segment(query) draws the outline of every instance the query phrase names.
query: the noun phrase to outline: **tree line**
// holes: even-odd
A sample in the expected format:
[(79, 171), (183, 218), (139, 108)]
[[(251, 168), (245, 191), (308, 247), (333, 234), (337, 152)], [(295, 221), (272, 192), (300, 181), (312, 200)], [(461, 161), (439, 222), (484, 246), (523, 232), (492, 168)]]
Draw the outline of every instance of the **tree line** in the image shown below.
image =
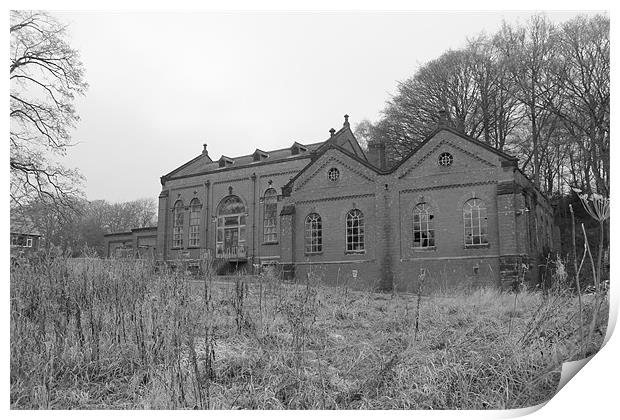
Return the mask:
[(49, 200), (34, 201), (12, 212), (11, 217), (29, 225), (39, 232), (44, 239), (43, 249), (48, 250), (53, 247), (58, 247), (65, 253), (75, 256), (79, 256), (85, 253), (95, 253), (100, 256), (105, 256), (104, 235), (108, 233), (128, 231), (135, 228), (150, 227), (157, 226), (157, 207), (154, 199), (145, 198), (127, 202), (111, 203), (104, 200), (87, 201), (79, 199), (75, 199), (63, 207), (62, 212)]
[(560, 24), (554, 24), (542, 13), (521, 24), (504, 23), (498, 32), (492, 35), (483, 34), (468, 40), (463, 48), (449, 51), (419, 67), (412, 77), (397, 84), (395, 95), (387, 102), (377, 122), (365, 120), (356, 126), (355, 133), (363, 142), (384, 141), (389, 161), (394, 164), (416, 148), (438, 124), (440, 111), (445, 111), (448, 124), (466, 134), (519, 158), (519, 167), (547, 196), (566, 195), (572, 186), (588, 193), (596, 192), (609, 197), (610, 185), (610, 66), (609, 17), (605, 15), (579, 16)]

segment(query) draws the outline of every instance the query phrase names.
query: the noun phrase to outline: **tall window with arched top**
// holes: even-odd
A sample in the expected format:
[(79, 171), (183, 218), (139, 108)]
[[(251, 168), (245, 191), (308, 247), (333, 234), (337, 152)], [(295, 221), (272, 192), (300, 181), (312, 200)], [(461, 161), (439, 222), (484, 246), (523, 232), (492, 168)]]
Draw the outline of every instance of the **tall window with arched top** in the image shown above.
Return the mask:
[(306, 217), (305, 222), (305, 251), (307, 254), (318, 253), (322, 253), (322, 221), (320, 215), (316, 213), (311, 213)]
[(434, 231), (434, 216), (430, 207), (427, 203), (420, 203), (413, 209), (413, 249), (421, 249), (430, 248), (435, 246)]
[(201, 212), (202, 206), (200, 201), (198, 198), (194, 198), (190, 203), (190, 213), (189, 236), (189, 247), (200, 247), (200, 228)]
[(353, 209), (347, 213), (346, 218), (346, 253), (361, 253), (365, 251), (364, 219), (363, 213), (357, 209)]
[(463, 208), (464, 228), (464, 240), (465, 246), (484, 245), (488, 244), (487, 222), (487, 210), (483, 201), (477, 198), (472, 198), (465, 203)]
[(242, 259), (246, 258), (246, 208), (244, 203), (237, 195), (230, 195), (222, 199), (217, 209), (216, 255), (221, 258), (236, 259)]
[(173, 238), (172, 244), (173, 248), (181, 248), (183, 245), (183, 236), (184, 214), (184, 206), (182, 200), (177, 200), (174, 206), (173, 213)]
[(277, 243), (277, 191), (273, 188), (269, 188), (264, 195), (264, 207), (263, 230), (263, 243)]

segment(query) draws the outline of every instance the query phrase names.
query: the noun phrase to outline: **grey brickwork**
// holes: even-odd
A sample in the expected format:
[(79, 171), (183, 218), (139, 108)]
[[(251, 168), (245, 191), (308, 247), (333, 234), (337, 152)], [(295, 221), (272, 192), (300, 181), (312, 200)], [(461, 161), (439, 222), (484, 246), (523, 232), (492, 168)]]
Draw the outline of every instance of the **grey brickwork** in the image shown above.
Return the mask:
[[(307, 279), (310, 272), (327, 284), (376, 289), (417, 290), (420, 273), (425, 273), (425, 288), (437, 290), (495, 285), (508, 288), (524, 275), (533, 282), (537, 274), (539, 254), (555, 249), (552, 210), (547, 200), (517, 168), (515, 159), (445, 126), (440, 126), (416, 150), (390, 170), (385, 167), (385, 145), (372, 143), (366, 156), (355, 139), (346, 116), (342, 129), (333, 130), (326, 141), (305, 145), (295, 142), (288, 148), (269, 152), (256, 149), (250, 155), (213, 162), (205, 150), (193, 160), (162, 177), (157, 235), (157, 255), (159, 260), (198, 259), (206, 251), (216, 256), (218, 206), (227, 196), (236, 195), (244, 202), (246, 226), (244, 233), (246, 270), (252, 270), (259, 265), (276, 263), (281, 267), (285, 278)], [(486, 206), (488, 243), (465, 245), (463, 205), (474, 197)], [(435, 245), (424, 249), (414, 248), (413, 211), (422, 202), (432, 210), (435, 238)], [(263, 197), (268, 187), (278, 191), (277, 216), (277, 243), (265, 243), (263, 236), (264, 206)], [(364, 248), (350, 253), (346, 248), (346, 214), (353, 209), (362, 211), (364, 219)], [(305, 219), (311, 213), (319, 213), (322, 219), (322, 252), (307, 252), (305, 245)], [(201, 237), (199, 247), (189, 248), (189, 204), (194, 197), (202, 203), (200, 227)], [(184, 204), (183, 246), (177, 249), (172, 246), (172, 211), (178, 199)], [(439, 157), (447, 152), (453, 157), (449, 165), (439, 165)]]

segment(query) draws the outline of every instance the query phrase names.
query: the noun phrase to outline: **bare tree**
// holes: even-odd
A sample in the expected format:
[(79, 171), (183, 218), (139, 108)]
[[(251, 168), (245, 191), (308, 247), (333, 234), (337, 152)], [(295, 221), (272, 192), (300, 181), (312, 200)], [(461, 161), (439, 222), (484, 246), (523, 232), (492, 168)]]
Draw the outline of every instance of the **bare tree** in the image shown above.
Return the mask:
[(40, 199), (34, 200), (16, 209), (10, 216), (30, 221), (35, 228), (43, 235), (47, 247), (54, 246), (60, 247), (64, 251), (71, 251), (73, 255), (79, 255), (86, 246), (97, 251), (102, 255), (104, 251), (104, 233), (128, 231), (134, 228), (150, 227), (155, 226), (156, 204), (155, 200), (145, 198), (123, 203), (110, 203), (103, 200), (88, 201), (74, 197), (71, 206), (64, 206), (60, 212), (46, 195)]
[(541, 155), (547, 152), (545, 148), (554, 132), (556, 115), (546, 106), (549, 98), (557, 98), (559, 87), (551, 73), (557, 54), (556, 46), (557, 42), (557, 35), (555, 26), (543, 15), (534, 15), (525, 26), (511, 26), (505, 23), (495, 39), (495, 45), (501, 52), (505, 67), (508, 71), (516, 88), (510, 91), (522, 104), (525, 115), (530, 124), (529, 135), (529, 155), (521, 164), (524, 170), (528, 164), (532, 167), (533, 180), (536, 186), (540, 186), (541, 160)]
[(10, 22), (10, 193), (12, 207), (26, 204), (34, 198), (45, 197), (55, 205), (71, 202), (74, 195), (80, 195), (81, 175), (75, 170), (66, 168), (51, 159), (50, 155), (63, 156), (71, 143), (70, 131), (79, 119), (73, 105), (75, 95), (83, 95), (87, 85), (84, 79), (84, 70), (77, 51), (71, 48), (66, 40), (66, 28), (46, 12), (11, 11)]
[(473, 40), (470, 40), (466, 50), (471, 56), (474, 68), (473, 77), (476, 82), (479, 100), (480, 116), (482, 123), (482, 140), (500, 150), (504, 149), (513, 131), (522, 123), (523, 115), (520, 105), (513, 92), (515, 87), (507, 73), (504, 63), (501, 57), (501, 53), (487, 36), (482, 35)]
[(387, 102), (380, 119), (375, 124), (363, 120), (356, 128), (356, 135), (365, 141), (382, 139), (385, 143), (388, 160), (393, 163), (403, 158), (412, 150), (436, 127), (440, 111), (445, 109), (449, 124), (469, 135), (516, 156), (522, 171), (530, 177), (541, 191), (549, 195), (567, 193), (569, 185), (578, 187), (583, 191), (609, 194), (610, 168), (609, 17), (602, 15), (577, 17), (561, 25), (554, 25), (543, 14), (532, 16), (525, 24), (505, 25), (493, 36), (482, 35), (472, 40), (461, 50), (449, 50), (436, 59), (422, 65), (412, 77), (397, 84), (397, 93)]
[(478, 137), (483, 129), (480, 105), (480, 91), (477, 86), (475, 57), (466, 50), (449, 50), (438, 58), (422, 65), (412, 77), (398, 84), (396, 94), (388, 102), (382, 113), (382, 118), (374, 125), (364, 121), (356, 130), (369, 139), (383, 139), (386, 144), (386, 153), (390, 163), (400, 160), (417, 147), (437, 124), (440, 112), (445, 110), (449, 124), (471, 136)]
[(559, 58), (553, 72), (557, 84), (561, 86), (560, 101), (554, 101), (552, 97), (547, 98), (545, 105), (557, 115), (564, 124), (573, 142), (580, 147), (587, 162), (584, 175), (585, 181), (578, 187), (587, 192), (596, 191), (608, 196), (610, 192), (610, 41), (609, 37), (610, 23), (608, 16), (598, 16), (591, 17), (579, 16), (565, 23), (561, 28), (558, 45)]
[(98, 224), (108, 233), (126, 231), (136, 228), (150, 227), (154, 226), (154, 221), (157, 209), (155, 199), (143, 198), (128, 202), (116, 203), (109, 203), (103, 200), (91, 202), (89, 208), (89, 214), (96, 219)]

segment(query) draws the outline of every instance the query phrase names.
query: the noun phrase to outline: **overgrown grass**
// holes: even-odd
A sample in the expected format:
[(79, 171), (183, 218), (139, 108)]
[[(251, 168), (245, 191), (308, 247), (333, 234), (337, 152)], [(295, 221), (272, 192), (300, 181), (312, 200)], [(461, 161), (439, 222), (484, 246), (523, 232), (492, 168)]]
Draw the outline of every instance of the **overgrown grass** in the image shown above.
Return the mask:
[[(405, 294), (385, 294), (319, 286), (321, 279), (313, 275), (296, 285), (282, 284), (274, 273), (267, 273), (250, 282), (240, 277), (233, 282), (222, 282), (208, 274), (197, 280), (181, 272), (159, 271), (146, 261), (88, 259), (76, 262), (59, 256), (11, 268), (11, 407), (15, 409), (49, 408), (248, 409), (490, 409), (526, 407), (550, 399), (556, 389), (562, 362), (579, 357), (580, 349), (577, 298), (561, 286), (548, 293), (520, 292), (517, 296), (488, 289), (449, 296), (420, 296)], [(604, 335), (607, 310), (606, 302), (591, 343), (587, 347), (588, 354), (597, 351)], [(584, 296), (584, 326), (592, 318), (593, 300)]]

